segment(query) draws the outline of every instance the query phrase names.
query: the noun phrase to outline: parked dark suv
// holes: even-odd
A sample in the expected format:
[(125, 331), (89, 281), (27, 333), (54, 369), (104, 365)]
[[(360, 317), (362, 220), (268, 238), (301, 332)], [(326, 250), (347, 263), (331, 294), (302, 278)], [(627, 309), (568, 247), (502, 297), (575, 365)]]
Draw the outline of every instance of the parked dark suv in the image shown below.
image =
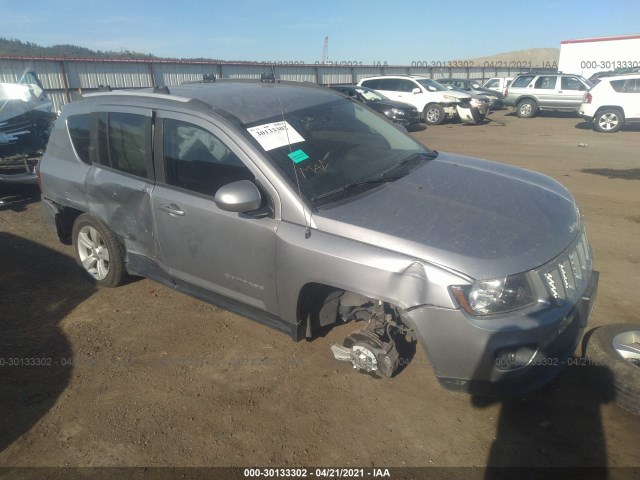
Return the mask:
[(72, 243), (77, 260), (87, 278), (104, 287), (121, 285), (128, 274), (145, 276), (288, 333), (293, 339), (310, 338), (334, 323), (362, 321), (363, 326), (332, 347), (333, 356), (377, 377), (391, 377), (400, 363), (397, 342), (415, 337), (424, 346), (439, 381), (448, 388), (467, 391), (516, 393), (534, 388), (550, 378), (574, 350), (589, 317), (598, 281), (582, 220), (571, 194), (560, 183), (542, 175), (503, 164), (432, 151), (379, 115), (327, 88), (295, 83), (219, 82), (171, 87), (171, 93), (117, 92), (93, 94), (65, 106), (55, 125), (39, 171), (46, 217), (64, 243)]

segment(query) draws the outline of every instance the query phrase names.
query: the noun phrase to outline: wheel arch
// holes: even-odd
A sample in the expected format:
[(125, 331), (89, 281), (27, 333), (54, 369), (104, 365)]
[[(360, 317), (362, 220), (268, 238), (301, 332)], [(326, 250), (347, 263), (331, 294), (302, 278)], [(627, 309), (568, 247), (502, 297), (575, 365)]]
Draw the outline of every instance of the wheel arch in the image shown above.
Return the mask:
[(526, 100), (529, 100), (535, 103), (536, 107), (539, 108), (539, 103), (535, 97), (530, 95), (523, 95), (516, 100), (515, 104), (516, 108), (522, 102)]
[(622, 107), (615, 105), (604, 105), (599, 107), (596, 111), (593, 116), (594, 118), (600, 113), (605, 110), (614, 110), (619, 111), (622, 117), (622, 120), (625, 120), (625, 115), (624, 110)]

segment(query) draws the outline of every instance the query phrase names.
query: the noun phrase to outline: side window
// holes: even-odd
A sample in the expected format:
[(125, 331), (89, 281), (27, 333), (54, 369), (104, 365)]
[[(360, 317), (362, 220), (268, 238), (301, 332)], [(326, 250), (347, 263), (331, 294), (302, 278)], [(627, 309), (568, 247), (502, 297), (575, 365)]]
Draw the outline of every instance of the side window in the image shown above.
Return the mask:
[(364, 80), (362, 83), (363, 86), (376, 90), (382, 89), (380, 87), (381, 80), (377, 79), (373, 79), (371, 80)]
[(408, 93), (412, 92), (414, 88), (418, 87), (412, 82), (408, 80), (404, 80), (400, 79), (398, 83), (398, 91), (403, 92), (408, 92)]
[(91, 114), (81, 114), (79, 115), (73, 115), (67, 118), (67, 126), (74, 150), (77, 156), (86, 164), (92, 164), (90, 153)]
[(583, 91), (587, 90), (587, 87), (575, 77), (561, 77), (561, 88), (564, 90), (574, 90)]
[(381, 79), (379, 84), (378, 89), (386, 91), (398, 91), (399, 83), (400, 79), (397, 79), (391, 78), (389, 79)]
[(629, 79), (625, 81), (624, 92), (625, 93), (640, 93), (640, 80), (636, 79)]
[(515, 88), (518, 87), (524, 87), (528, 86), (531, 81), (535, 78), (533, 75), (522, 75), (524, 76), (520, 76), (513, 81), (511, 86)]
[(541, 89), (554, 89), (556, 84), (557, 77), (555, 76), (540, 76), (536, 81), (534, 87), (534, 88)]
[(185, 122), (166, 118), (163, 123), (163, 139), (164, 161), (167, 184), (204, 194), (213, 196), (220, 187), (238, 180), (255, 180), (254, 176), (236, 155), (218, 138), (210, 132), (198, 126)]
[(98, 117), (98, 163), (140, 177), (149, 178), (149, 172), (147, 166), (147, 136), (149, 121), (148, 117), (136, 114), (113, 112), (99, 112)]

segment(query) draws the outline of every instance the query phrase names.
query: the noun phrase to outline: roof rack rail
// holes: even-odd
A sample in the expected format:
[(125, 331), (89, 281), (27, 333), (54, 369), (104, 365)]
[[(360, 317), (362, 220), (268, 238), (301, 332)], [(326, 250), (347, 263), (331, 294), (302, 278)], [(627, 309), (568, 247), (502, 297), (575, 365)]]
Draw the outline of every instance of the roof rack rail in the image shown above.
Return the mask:
[(157, 85), (155, 85), (153, 89), (153, 93), (160, 94), (165, 94), (170, 95), (170, 93), (169, 89), (166, 85), (161, 87)]
[(109, 92), (113, 90), (112, 89), (109, 85), (104, 86), (106, 85), (99, 84), (97, 90), (98, 91), (100, 92), (109, 91)]

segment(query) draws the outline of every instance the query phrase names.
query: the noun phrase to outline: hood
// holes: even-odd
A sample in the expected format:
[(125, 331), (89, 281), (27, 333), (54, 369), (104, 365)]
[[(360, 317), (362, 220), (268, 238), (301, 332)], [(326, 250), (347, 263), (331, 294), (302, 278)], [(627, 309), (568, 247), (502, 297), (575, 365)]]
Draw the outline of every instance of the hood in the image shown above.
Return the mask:
[(439, 93), (443, 95), (443, 96), (446, 95), (455, 97), (461, 99), (467, 99), (471, 97), (467, 92), (456, 90), (455, 88), (450, 90), (448, 89), (445, 91), (440, 91)]
[(381, 111), (392, 108), (395, 108), (403, 110), (418, 110), (415, 106), (407, 103), (390, 100), (380, 100), (375, 102), (369, 101), (365, 104), (377, 111)]
[(490, 279), (526, 271), (544, 264), (562, 252), (579, 233), (580, 221), (573, 197), (562, 185), (546, 176), (507, 165), (456, 155), (441, 153), (436, 159), (425, 164), (399, 180), (385, 184), (356, 197), (322, 208), (314, 217), (317, 228), (326, 232), (402, 253), (453, 269), (475, 279)]

